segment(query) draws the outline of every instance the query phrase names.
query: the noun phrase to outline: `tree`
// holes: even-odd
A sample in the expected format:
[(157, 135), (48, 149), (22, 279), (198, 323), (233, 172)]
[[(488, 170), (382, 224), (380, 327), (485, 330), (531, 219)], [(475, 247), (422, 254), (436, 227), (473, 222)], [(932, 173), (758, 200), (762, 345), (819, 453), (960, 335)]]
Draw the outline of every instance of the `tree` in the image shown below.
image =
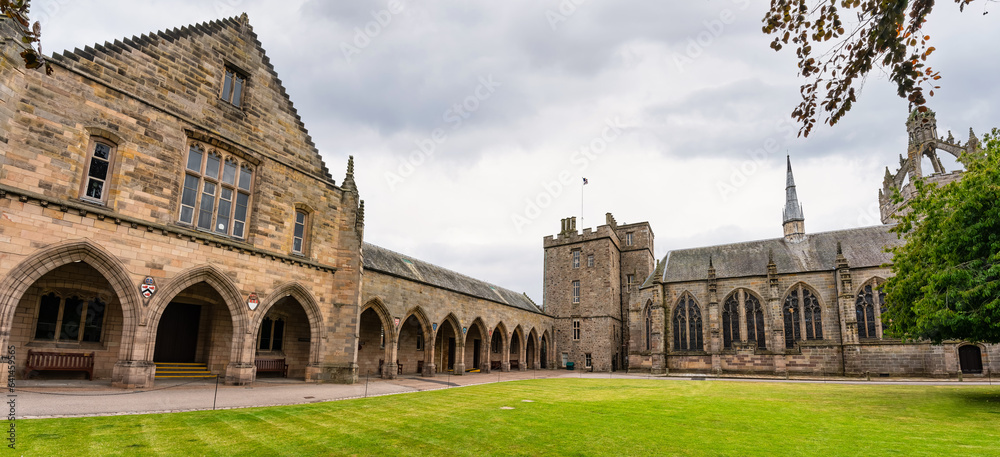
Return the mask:
[[(896, 84), (898, 96), (909, 100), (911, 111), (915, 106), (922, 112), (926, 111), (924, 89), (928, 87), (930, 97), (940, 75), (925, 63), (935, 48), (928, 44), (930, 37), (922, 33), (922, 29), (935, 4), (934, 0), (773, 0), (763, 20), (765, 34), (775, 35), (770, 47), (778, 51), (790, 42), (795, 45), (800, 75), (813, 80), (801, 86), (802, 101), (791, 114), (801, 125), (799, 136), (808, 136), (816, 122), (818, 107), (827, 113), (824, 122), (833, 126), (850, 110), (867, 75), (875, 68), (887, 69), (891, 81)], [(812, 47), (832, 40), (832, 48), (820, 52)], [(954, 0), (962, 11), (975, 0)], [(845, 29), (845, 21), (853, 22), (856, 17), (856, 25)], [(818, 103), (821, 86), (827, 92)]]
[(930, 185), (918, 179), (914, 183), (916, 193), (906, 205), (909, 210), (892, 230), (906, 239), (905, 244), (892, 248), (894, 276), (886, 282), (887, 309), (883, 316), (891, 335), (908, 339), (928, 339), (936, 343), (946, 339), (957, 339), (978, 342), (1000, 343), (1000, 131), (996, 129), (984, 139), (985, 149), (964, 155), (959, 159), (966, 168), (961, 180), (941, 186)]
[(30, 23), (28, 16), (30, 5), (30, 0), (0, 0), (0, 12), (11, 19), (20, 32), (22, 42), (28, 46), (20, 54), (25, 63), (26, 68), (32, 69), (44, 67), (46, 74), (52, 74), (53, 69), (45, 60), (42, 53), (40, 41), (41, 29), (39, 22)]

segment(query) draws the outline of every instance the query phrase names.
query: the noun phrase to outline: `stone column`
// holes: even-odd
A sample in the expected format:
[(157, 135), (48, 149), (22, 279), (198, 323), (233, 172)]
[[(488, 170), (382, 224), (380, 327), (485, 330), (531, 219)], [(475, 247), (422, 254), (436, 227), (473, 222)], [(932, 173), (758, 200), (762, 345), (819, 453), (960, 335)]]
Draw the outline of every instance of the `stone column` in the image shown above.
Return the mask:
[(423, 370), (421, 374), (424, 377), (434, 377), (436, 373), (435, 355), (436, 353), (436, 334), (432, 331), (427, 331), (431, 336), (429, 340), (432, 344), (428, 344), (428, 339), (425, 335), (424, 342), (424, 349), (425, 353)]
[(456, 340), (456, 359), (453, 374), (459, 376), (465, 374), (465, 366), (464, 362), (465, 358), (465, 346), (464, 342), (460, 343)]
[(510, 349), (512, 333), (507, 335), (500, 335), (503, 339), (501, 346), (501, 372), (510, 372)]

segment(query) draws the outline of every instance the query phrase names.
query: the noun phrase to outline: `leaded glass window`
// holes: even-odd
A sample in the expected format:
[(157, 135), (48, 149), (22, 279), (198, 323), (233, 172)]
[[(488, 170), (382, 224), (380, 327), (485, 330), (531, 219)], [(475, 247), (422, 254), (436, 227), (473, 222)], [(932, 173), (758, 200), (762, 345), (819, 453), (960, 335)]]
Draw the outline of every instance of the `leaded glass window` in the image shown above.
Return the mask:
[(748, 341), (755, 342), (758, 349), (766, 349), (766, 341), (764, 319), (764, 312), (759, 300), (754, 296), (747, 293), (744, 297), (744, 307), (747, 329), (747, 337)]
[(885, 295), (883, 288), (882, 289), (883, 282), (877, 278), (864, 285), (856, 298), (856, 311), (857, 327), (860, 338), (866, 338), (873, 339), (881, 336), (877, 331), (884, 331), (884, 325), (881, 321), (881, 315), (884, 311)]
[(695, 302), (693, 298), (690, 294), (685, 293), (681, 298), (674, 312), (673, 323), (674, 349), (683, 351), (686, 350), (693, 350), (698, 351), (703, 350), (703, 336), (702, 319), (700, 308)]
[(208, 150), (200, 144), (192, 144), (188, 151), (181, 197), (179, 216), (179, 222), (193, 225), (199, 229), (237, 238), (245, 238), (246, 224), (249, 211), (250, 191), (253, 170), (250, 165), (233, 156), (224, 157), (219, 151)]
[(76, 293), (63, 297), (53, 291), (41, 297), (35, 327), (34, 340), (54, 340), (64, 342), (101, 342), (103, 321), (107, 305), (100, 297), (82, 297)]
[(732, 294), (724, 303), (722, 313), (723, 348), (729, 349), (732, 348), (732, 343), (740, 341), (740, 310), (739, 301), (741, 298), (742, 291), (738, 291)]

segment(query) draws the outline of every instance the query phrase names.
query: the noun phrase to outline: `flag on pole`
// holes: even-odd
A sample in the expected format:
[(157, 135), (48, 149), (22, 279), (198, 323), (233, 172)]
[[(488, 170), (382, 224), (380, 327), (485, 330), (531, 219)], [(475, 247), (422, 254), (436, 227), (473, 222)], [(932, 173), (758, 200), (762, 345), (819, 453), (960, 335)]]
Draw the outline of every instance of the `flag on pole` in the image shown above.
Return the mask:
[(589, 183), (588, 179), (584, 177), (583, 179), (582, 177), (583, 185), (587, 185)]

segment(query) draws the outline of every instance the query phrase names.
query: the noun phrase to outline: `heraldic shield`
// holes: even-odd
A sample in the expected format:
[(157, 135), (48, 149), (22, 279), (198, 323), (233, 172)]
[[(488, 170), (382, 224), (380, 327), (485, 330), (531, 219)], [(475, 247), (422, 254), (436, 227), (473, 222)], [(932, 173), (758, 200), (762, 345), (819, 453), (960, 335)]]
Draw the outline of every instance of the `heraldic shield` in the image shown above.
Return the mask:
[(147, 276), (144, 280), (140, 286), (140, 291), (143, 297), (147, 299), (151, 298), (156, 292), (157, 288), (152, 277)]

